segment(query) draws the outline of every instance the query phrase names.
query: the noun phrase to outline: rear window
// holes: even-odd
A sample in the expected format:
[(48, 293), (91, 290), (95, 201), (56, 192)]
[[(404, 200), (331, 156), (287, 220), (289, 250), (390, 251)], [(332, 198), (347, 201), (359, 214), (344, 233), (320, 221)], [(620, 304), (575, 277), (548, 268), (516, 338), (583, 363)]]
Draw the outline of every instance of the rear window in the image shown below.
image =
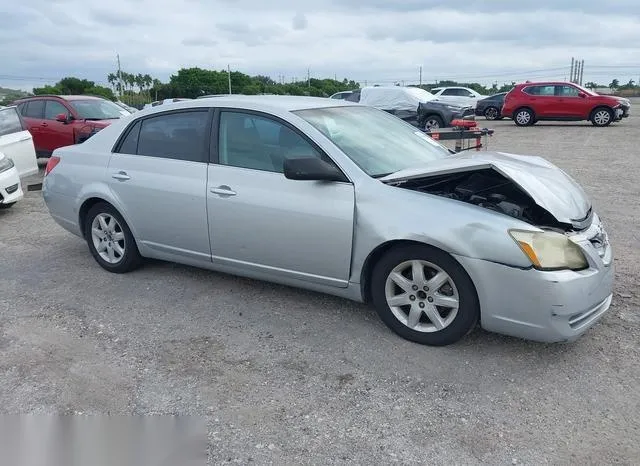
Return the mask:
[(6, 108), (4, 109), (0, 109), (0, 136), (16, 133), (24, 130), (22, 123), (16, 108)]

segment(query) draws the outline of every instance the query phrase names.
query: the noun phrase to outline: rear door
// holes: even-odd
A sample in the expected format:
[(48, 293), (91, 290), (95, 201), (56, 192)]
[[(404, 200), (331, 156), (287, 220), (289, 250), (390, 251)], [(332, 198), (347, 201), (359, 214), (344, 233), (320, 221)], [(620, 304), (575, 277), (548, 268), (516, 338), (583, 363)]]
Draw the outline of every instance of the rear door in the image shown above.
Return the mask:
[(39, 156), (49, 156), (51, 152), (45, 149), (46, 144), (45, 140), (45, 136), (42, 132), (44, 120), (44, 110), (45, 104), (44, 99), (33, 99), (23, 104), (20, 104), (19, 109), (27, 126), (28, 129), (32, 135), (34, 144), (36, 151)]
[(289, 180), (283, 175), (283, 161), (290, 157), (313, 156), (320, 157), (331, 163), (329, 158), (293, 127), (269, 115), (245, 111), (225, 110), (220, 112), (217, 154), (213, 163), (209, 165), (208, 196), (208, 214), (213, 261), (244, 271), (346, 288), (350, 269), (354, 214), (354, 188), (351, 183)]
[(522, 105), (518, 106), (526, 106), (532, 108), (536, 116), (540, 118), (547, 118), (557, 116), (557, 98), (555, 95), (555, 85), (533, 85), (524, 88), (522, 92), (523, 100)]
[(48, 98), (45, 102), (44, 116), (40, 131), (42, 142), (44, 149), (50, 152), (61, 147), (71, 145), (75, 143), (74, 136), (74, 125), (69, 122), (60, 122), (56, 120), (56, 116), (60, 114), (65, 114), (68, 118), (71, 112), (61, 102)]
[(31, 134), (23, 123), (19, 115), (16, 107), (8, 107), (0, 109), (0, 151), (13, 160), (20, 177), (24, 177), (32, 175), (38, 172), (37, 161), (35, 151)]
[(107, 173), (112, 191), (118, 199), (141, 243), (168, 259), (179, 258), (211, 261), (211, 254), (208, 234), (206, 196), (207, 164), (212, 112), (205, 108), (163, 112), (139, 119), (127, 129), (126, 134), (117, 145), (110, 159)]

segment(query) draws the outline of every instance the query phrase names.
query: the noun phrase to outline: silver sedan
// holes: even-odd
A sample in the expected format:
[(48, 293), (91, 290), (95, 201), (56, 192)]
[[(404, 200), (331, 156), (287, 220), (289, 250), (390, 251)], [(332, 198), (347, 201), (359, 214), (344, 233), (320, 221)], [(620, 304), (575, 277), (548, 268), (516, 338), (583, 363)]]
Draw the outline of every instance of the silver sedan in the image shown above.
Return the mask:
[(607, 311), (612, 301), (613, 260), (608, 237), (583, 190), (566, 173), (540, 157), (486, 152), (455, 154), (405, 122), (385, 112), (357, 104), (330, 99), (272, 96), (228, 96), (179, 102), (137, 112), (105, 128), (84, 143), (56, 150), (47, 165), (42, 194), (55, 222), (86, 241), (97, 263), (109, 272), (122, 273), (136, 269), (145, 258), (156, 258), (314, 290), (373, 304), (383, 321), (402, 337), (425, 345), (445, 345), (457, 341), (479, 324), (487, 330), (545, 342), (571, 341), (586, 331)]

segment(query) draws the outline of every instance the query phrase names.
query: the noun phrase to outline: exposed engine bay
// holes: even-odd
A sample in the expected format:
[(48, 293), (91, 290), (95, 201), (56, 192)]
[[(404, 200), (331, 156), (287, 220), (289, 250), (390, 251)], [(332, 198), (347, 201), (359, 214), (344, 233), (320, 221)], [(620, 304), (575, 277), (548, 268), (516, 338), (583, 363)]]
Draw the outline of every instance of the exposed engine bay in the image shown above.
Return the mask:
[(542, 226), (567, 231), (572, 229), (571, 225), (560, 223), (547, 211), (541, 207), (513, 181), (502, 175), (492, 168), (488, 168), (413, 179), (404, 181), (397, 185), (400, 187), (436, 195), (472, 204), (504, 214), (537, 226)]

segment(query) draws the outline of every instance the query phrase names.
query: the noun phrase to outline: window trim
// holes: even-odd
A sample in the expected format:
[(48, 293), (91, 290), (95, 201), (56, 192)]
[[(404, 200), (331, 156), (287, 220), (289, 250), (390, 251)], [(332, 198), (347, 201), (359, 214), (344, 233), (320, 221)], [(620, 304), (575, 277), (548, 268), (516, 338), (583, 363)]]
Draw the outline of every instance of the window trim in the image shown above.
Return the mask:
[[(192, 107), (155, 112), (150, 114), (139, 117), (131, 121), (123, 131), (122, 131), (111, 149), (111, 154), (130, 155), (134, 155), (137, 157), (148, 157), (156, 159), (160, 159), (199, 163), (208, 163), (211, 143), (211, 138), (214, 113), (214, 108), (206, 106), (201, 107)], [(205, 140), (201, 152), (199, 160), (186, 160), (148, 155), (137, 154), (139, 142), (139, 136), (136, 146), (136, 154), (126, 154), (119, 151), (124, 141), (128, 136), (138, 122), (140, 123), (140, 132), (144, 120), (177, 113), (191, 113), (193, 112), (207, 113), (207, 121), (205, 127)]]
[[(230, 167), (249, 170), (253, 170), (266, 173), (274, 173), (284, 176), (284, 174), (279, 172), (272, 172), (251, 168), (220, 164), (219, 159), (220, 119), (222, 112), (241, 113), (260, 117), (271, 120), (284, 126), (295, 133), (300, 137), (322, 156), (324, 156), (344, 177), (346, 183), (353, 184), (352, 180), (334, 160), (331, 156), (299, 129), (289, 122), (273, 114), (256, 110), (230, 107), (215, 107), (216, 113), (210, 139), (216, 142), (211, 144), (210, 158), (208, 163), (226, 167)], [(213, 137), (213, 130), (215, 130), (215, 137)]]

